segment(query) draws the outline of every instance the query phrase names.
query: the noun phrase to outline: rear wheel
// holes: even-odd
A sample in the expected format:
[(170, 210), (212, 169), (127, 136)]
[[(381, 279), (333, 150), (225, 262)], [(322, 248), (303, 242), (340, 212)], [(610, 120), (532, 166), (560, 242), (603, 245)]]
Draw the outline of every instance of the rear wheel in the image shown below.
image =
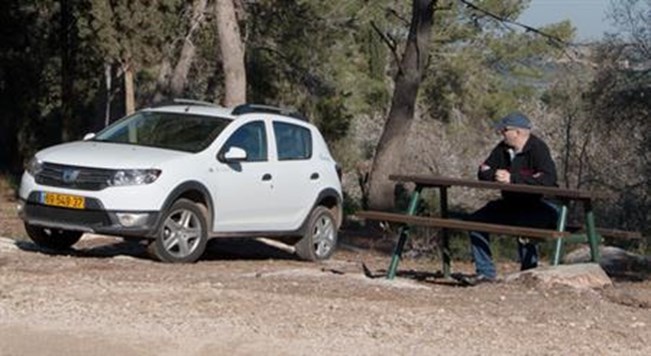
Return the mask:
[(304, 260), (312, 261), (327, 260), (334, 252), (337, 241), (337, 227), (336, 220), (332, 212), (327, 208), (323, 206), (318, 206), (311, 212), (306, 231), (300, 241), (294, 246), (298, 257)]
[(26, 223), (23, 225), (28, 235), (33, 242), (40, 246), (52, 249), (61, 250), (69, 248), (81, 239), (83, 232), (66, 230), (53, 228), (47, 228)]
[(206, 215), (206, 210), (203, 206), (186, 199), (180, 199), (172, 205), (168, 212), (163, 215), (163, 221), (156, 238), (150, 245), (150, 252), (161, 261), (175, 263), (187, 263), (194, 262), (200, 258), (205, 250), (208, 237), (208, 227)]

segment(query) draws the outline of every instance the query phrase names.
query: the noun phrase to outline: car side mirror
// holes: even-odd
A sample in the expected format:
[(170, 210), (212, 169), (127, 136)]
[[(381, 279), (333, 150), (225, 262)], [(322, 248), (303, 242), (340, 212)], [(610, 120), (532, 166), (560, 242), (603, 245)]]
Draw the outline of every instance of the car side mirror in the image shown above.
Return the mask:
[(94, 133), (88, 133), (84, 135), (83, 140), (86, 141), (90, 140), (94, 138), (95, 138), (96, 134)]
[(229, 162), (236, 162), (245, 161), (247, 158), (247, 154), (245, 150), (239, 147), (233, 146), (232, 146), (228, 148), (228, 150), (224, 153), (219, 155), (219, 157), (220, 161)]

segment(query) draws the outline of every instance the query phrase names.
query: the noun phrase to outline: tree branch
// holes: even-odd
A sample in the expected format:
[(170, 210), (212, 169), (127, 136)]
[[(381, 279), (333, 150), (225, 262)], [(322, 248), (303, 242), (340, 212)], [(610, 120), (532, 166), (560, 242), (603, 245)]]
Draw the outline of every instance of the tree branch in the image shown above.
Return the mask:
[(390, 49), (397, 64), (400, 65), (400, 57), (398, 53), (397, 52), (397, 46), (395, 40), (391, 38), (381, 31), (375, 23), (376, 22), (372, 21), (370, 23), (375, 32), (376, 32), (387, 45)]
[(552, 35), (520, 22), (511, 20), (502, 16), (495, 14), (472, 3), (466, 0), (458, 0), (462, 3), (468, 7), (498, 21), (505, 23), (512, 24), (518, 26), (522, 28), (527, 32), (532, 32), (537, 34), (543, 37), (548, 39), (550, 42), (559, 47), (563, 47), (571, 44), (556, 36)]
[(531, 32), (547, 39), (550, 44), (562, 50), (562, 52), (571, 62), (579, 62), (576, 56), (567, 51), (567, 46), (575, 46), (575, 44), (566, 41), (558, 37), (517, 21), (514, 21), (502, 16), (498, 15), (478, 6), (467, 0), (457, 0), (459, 1), (468, 7), (504, 24), (512, 24), (522, 28), (527, 32)]
[(394, 16), (396, 18), (401, 21), (406, 25), (408, 26), (410, 25), (410, 21), (407, 19), (401, 16), (395, 9), (391, 8), (387, 8), (386, 10), (387, 14)]

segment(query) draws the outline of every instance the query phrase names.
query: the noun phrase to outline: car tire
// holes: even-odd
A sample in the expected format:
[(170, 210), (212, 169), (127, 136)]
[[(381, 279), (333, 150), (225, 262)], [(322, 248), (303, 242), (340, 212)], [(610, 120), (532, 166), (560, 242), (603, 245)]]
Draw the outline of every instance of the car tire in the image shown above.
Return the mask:
[(74, 231), (52, 228), (47, 228), (26, 223), (23, 224), (28, 235), (33, 242), (39, 246), (57, 250), (63, 250), (69, 248), (80, 240), (83, 234), (81, 231)]
[(206, 209), (201, 205), (186, 199), (178, 199), (162, 217), (162, 221), (155, 240), (149, 245), (149, 251), (158, 259), (163, 262), (174, 263), (191, 263), (197, 261), (203, 254), (205, 250), (208, 238), (208, 229)]
[(323, 206), (317, 206), (311, 213), (303, 236), (295, 246), (295, 250), (298, 257), (304, 260), (311, 261), (319, 261), (328, 259), (334, 253), (337, 242), (337, 226), (336, 219), (332, 212), (327, 208)]

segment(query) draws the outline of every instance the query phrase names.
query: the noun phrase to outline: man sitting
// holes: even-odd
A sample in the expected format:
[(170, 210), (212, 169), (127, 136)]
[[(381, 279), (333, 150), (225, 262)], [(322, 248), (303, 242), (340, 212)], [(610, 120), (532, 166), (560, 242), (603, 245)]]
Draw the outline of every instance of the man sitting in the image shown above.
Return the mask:
[[(532, 126), (530, 121), (523, 113), (515, 112), (504, 117), (495, 125), (495, 129), (503, 138), (492, 151), (489, 156), (479, 167), (478, 176), (480, 180), (499, 182), (505, 184), (525, 184), (545, 186), (557, 186), (557, 177), (555, 165), (551, 157), (548, 146), (540, 139), (531, 133)], [(502, 198), (491, 202), (475, 212), (469, 217), (471, 221), (542, 228), (552, 228), (556, 226), (557, 216), (556, 209), (543, 200), (541, 195), (502, 191)], [(497, 276), (491, 253), (488, 233), (472, 231), (470, 237), (472, 250), (477, 276), (471, 283), (494, 281)], [(538, 257), (537, 246), (532, 243), (518, 240), (518, 251), (522, 270), (537, 267)]]

